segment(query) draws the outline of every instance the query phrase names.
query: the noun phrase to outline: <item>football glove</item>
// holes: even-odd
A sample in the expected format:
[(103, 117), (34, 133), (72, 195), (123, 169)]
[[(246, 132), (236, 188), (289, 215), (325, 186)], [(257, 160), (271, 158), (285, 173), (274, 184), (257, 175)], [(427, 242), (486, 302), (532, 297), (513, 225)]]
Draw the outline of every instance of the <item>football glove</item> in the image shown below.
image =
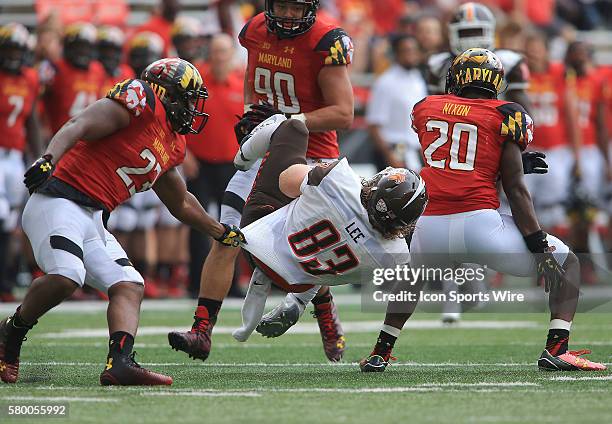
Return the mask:
[(234, 225), (230, 226), (226, 224), (222, 223), (225, 229), (224, 233), (218, 238), (215, 238), (215, 240), (227, 246), (238, 247), (241, 243), (246, 244), (247, 243), (246, 239), (244, 235), (238, 227)]
[(283, 114), (271, 104), (266, 102), (262, 102), (261, 104), (256, 104), (252, 105), (250, 110), (244, 113), (242, 117), (238, 116), (239, 120), (237, 124), (234, 127), (236, 138), (239, 145), (241, 145), (244, 138), (247, 135), (259, 124), (270, 117), (276, 114)]
[(540, 230), (524, 237), (528, 249), (535, 255), (537, 276), (537, 282), (544, 281), (544, 289), (546, 293), (550, 292), (551, 288), (561, 288), (567, 281), (564, 270), (551, 253), (547, 240), (547, 235), (544, 231)]
[(53, 172), (54, 168), (51, 154), (48, 154), (41, 157), (34, 162), (26, 172), (24, 175), (24, 183), (28, 189), (29, 193), (31, 194), (49, 178)]
[(522, 158), (523, 168), (524, 174), (544, 174), (548, 172), (548, 165), (545, 159), (546, 157), (544, 153), (535, 151), (527, 151), (522, 154)]

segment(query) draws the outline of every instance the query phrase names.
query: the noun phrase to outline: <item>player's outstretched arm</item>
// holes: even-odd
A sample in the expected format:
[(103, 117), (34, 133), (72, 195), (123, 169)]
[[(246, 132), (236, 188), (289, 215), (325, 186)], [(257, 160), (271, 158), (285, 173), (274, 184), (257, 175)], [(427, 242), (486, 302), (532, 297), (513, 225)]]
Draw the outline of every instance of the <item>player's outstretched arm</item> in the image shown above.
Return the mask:
[(319, 73), (318, 77), (318, 81), (323, 97), (325, 107), (304, 114), (306, 125), (309, 131), (324, 131), (349, 128), (352, 124), (354, 115), (354, 100), (352, 87), (346, 66), (324, 66)]
[(62, 156), (80, 140), (89, 141), (94, 141), (106, 137), (127, 126), (130, 121), (130, 112), (123, 106), (112, 100), (104, 98), (97, 101), (88, 107), (64, 124), (62, 128), (53, 136), (45, 152), (45, 155), (51, 155), (53, 163), (57, 163)]
[(224, 224), (218, 222), (208, 215), (196, 198), (191, 193), (187, 191), (185, 183), (175, 167), (159, 177), (153, 187), (154, 190), (160, 199), (166, 206), (173, 216), (182, 222), (204, 233), (208, 234), (218, 241), (226, 245), (237, 246), (241, 242), (245, 242), (244, 237), (238, 228), (234, 226), (230, 227)]

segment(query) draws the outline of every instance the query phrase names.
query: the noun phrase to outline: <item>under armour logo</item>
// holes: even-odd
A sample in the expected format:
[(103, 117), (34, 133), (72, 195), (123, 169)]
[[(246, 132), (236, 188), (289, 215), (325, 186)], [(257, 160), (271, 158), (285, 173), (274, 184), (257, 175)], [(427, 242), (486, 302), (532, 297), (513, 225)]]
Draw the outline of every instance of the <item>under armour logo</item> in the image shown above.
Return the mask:
[(284, 50), (284, 54), (285, 53), (293, 54), (294, 52), (294, 47), (286, 46), (285, 45), (283, 52)]
[(41, 164), (40, 168), (43, 172), (47, 172), (51, 170), (52, 167), (51, 164), (47, 163), (42, 163), (44, 164)]

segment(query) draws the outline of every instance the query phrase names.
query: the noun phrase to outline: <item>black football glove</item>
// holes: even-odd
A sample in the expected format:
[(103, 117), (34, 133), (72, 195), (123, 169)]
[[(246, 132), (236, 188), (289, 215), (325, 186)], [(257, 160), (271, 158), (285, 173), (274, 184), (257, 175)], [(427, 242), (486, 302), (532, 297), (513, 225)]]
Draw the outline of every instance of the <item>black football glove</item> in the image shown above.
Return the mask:
[(222, 223), (225, 228), (225, 232), (219, 238), (215, 238), (215, 240), (227, 246), (237, 247), (241, 244), (247, 244), (246, 238), (239, 228), (234, 225), (230, 226), (226, 224)]
[(527, 151), (522, 154), (522, 158), (523, 168), (524, 174), (544, 174), (548, 172), (548, 165), (545, 159), (546, 157), (544, 153), (535, 151)]
[(238, 143), (240, 146), (244, 138), (247, 135), (259, 124), (270, 117), (276, 114), (282, 114), (282, 112), (269, 103), (263, 102), (260, 104), (255, 104), (251, 106), (251, 110), (244, 113), (242, 117), (236, 116), (240, 119), (234, 127), (235, 134)]
[(54, 169), (53, 163), (51, 162), (52, 156), (48, 154), (41, 157), (34, 162), (26, 172), (24, 175), (24, 183), (28, 189), (29, 193), (31, 194), (47, 180), (51, 175)]
[(544, 289), (546, 293), (550, 292), (551, 288), (559, 288), (568, 282), (565, 276), (565, 271), (550, 252), (549, 246), (546, 237), (547, 235), (544, 231), (540, 230), (536, 232), (526, 236), (524, 238), (528, 248), (535, 256), (537, 272), (537, 278), (538, 284), (542, 279), (544, 283)]

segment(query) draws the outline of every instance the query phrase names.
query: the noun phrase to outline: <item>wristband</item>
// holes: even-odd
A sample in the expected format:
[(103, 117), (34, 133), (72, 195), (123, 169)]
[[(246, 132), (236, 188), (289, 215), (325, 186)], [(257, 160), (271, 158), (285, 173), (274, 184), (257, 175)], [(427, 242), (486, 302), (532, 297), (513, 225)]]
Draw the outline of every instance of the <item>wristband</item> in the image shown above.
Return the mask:
[(526, 244), (530, 252), (535, 253), (544, 253), (548, 251), (549, 246), (546, 237), (548, 236), (544, 231), (540, 230), (533, 233), (523, 237)]

